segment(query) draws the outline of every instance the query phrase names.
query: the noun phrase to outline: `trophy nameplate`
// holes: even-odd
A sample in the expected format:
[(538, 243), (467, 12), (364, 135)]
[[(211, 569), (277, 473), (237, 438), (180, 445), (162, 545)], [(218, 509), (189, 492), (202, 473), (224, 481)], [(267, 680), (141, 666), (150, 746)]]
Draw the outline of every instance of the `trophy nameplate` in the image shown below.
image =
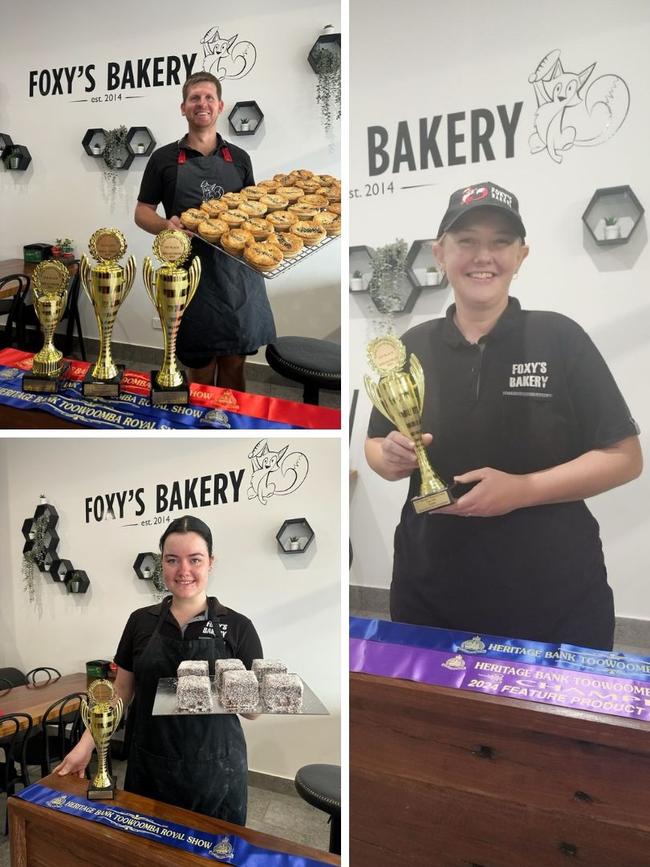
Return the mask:
[(98, 264), (92, 267), (84, 253), (81, 258), (80, 265), (81, 283), (93, 307), (98, 328), (100, 343), (98, 360), (88, 371), (82, 383), (83, 396), (118, 398), (125, 365), (117, 365), (112, 358), (111, 341), (113, 328), (119, 309), (131, 290), (136, 274), (135, 256), (130, 256), (123, 268), (118, 261), (126, 254), (127, 246), (124, 236), (118, 229), (101, 228), (94, 233), (89, 242), (89, 252)]
[(175, 351), (177, 335), (183, 313), (195, 294), (201, 276), (201, 264), (198, 257), (194, 257), (188, 269), (182, 267), (192, 251), (189, 237), (184, 232), (176, 230), (165, 230), (156, 237), (153, 247), (154, 256), (164, 265), (155, 271), (149, 257), (145, 258), (143, 269), (144, 282), (148, 294), (158, 313), (163, 331), (164, 349), (163, 361), (160, 370), (151, 372), (151, 403), (156, 406), (169, 404), (184, 405), (189, 404), (189, 386), (187, 375), (178, 368)]
[(116, 778), (108, 773), (108, 749), (111, 737), (117, 729), (123, 714), (123, 704), (120, 698), (116, 699), (113, 686), (108, 680), (100, 679), (92, 682), (88, 687), (88, 701), (82, 697), (80, 709), (82, 720), (92, 736), (97, 752), (98, 768), (89, 785), (87, 798), (91, 800), (110, 800), (114, 798), (116, 786)]
[(455, 501), (449, 486), (438, 476), (430, 465), (422, 439), (422, 413), (424, 394), (424, 375), (419, 360), (412, 353), (409, 360), (409, 371), (404, 370), (406, 362), (406, 347), (397, 337), (390, 335), (377, 338), (367, 345), (367, 361), (380, 378), (377, 384), (366, 375), (364, 381), (367, 393), (375, 407), (394, 425), (397, 430), (413, 441), (421, 479), (420, 494), (411, 500), (416, 513), (421, 514), (450, 505)]
[(37, 265), (31, 279), (34, 307), (44, 338), (43, 348), (34, 355), (31, 371), (24, 372), (22, 383), (22, 391), (29, 393), (56, 393), (68, 365), (64, 363), (62, 353), (52, 344), (55, 330), (64, 313), (67, 302), (70, 272), (64, 264), (55, 260), (48, 260)]

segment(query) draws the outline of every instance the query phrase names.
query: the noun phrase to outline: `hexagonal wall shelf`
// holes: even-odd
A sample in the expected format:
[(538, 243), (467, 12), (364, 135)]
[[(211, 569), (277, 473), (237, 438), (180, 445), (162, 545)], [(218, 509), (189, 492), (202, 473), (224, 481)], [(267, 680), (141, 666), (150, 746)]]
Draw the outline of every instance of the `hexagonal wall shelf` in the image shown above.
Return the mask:
[(240, 101), (235, 104), (228, 117), (229, 123), (235, 135), (254, 135), (263, 120), (264, 116), (258, 104), (253, 100), (247, 101)]
[(34, 515), (34, 519), (38, 519), (42, 516), (47, 516), (48, 524), (52, 527), (56, 527), (59, 518), (58, 513), (55, 507), (48, 503), (41, 503), (36, 508)]
[(86, 131), (82, 140), (82, 144), (86, 153), (90, 156), (95, 157), (99, 157), (103, 156), (106, 143), (107, 134), (105, 129), (101, 128), (91, 128)]
[(151, 154), (156, 146), (156, 142), (151, 132), (147, 127), (142, 126), (130, 127), (127, 136), (127, 146), (130, 152), (135, 156), (147, 156)]
[(65, 583), (69, 593), (83, 593), (87, 592), (90, 582), (86, 572), (82, 570), (73, 570), (66, 576)]
[(31, 154), (25, 145), (13, 144), (9, 147), (5, 148), (2, 154), (2, 160), (4, 165), (7, 170), (16, 170), (23, 171), (27, 169), (32, 160)]
[(72, 562), (67, 559), (55, 559), (52, 563), (49, 572), (53, 581), (61, 583), (65, 583), (67, 580), (69, 575), (74, 569)]
[(0, 133), (0, 158), (2, 158), (5, 152), (9, 150), (13, 146), (13, 142), (10, 136), (6, 133)]
[(583, 221), (596, 244), (600, 246), (617, 245), (625, 243), (629, 240), (644, 213), (644, 209), (629, 185), (597, 189), (593, 195), (582, 217)]
[(336, 56), (340, 65), (341, 41), (341, 34), (334, 31), (330, 24), (325, 29), (323, 33), (319, 36), (310, 50), (308, 57), (308, 61), (313, 71), (318, 73), (321, 66), (320, 62), (321, 52), (327, 52)]
[(448, 284), (446, 275), (439, 270), (432, 249), (433, 239), (414, 240), (407, 255), (406, 264), (407, 276), (414, 288), (445, 288)]
[(379, 297), (370, 292), (370, 296), (375, 306), (379, 312), (384, 314), (391, 313), (408, 313), (412, 311), (421, 290), (412, 286), (408, 276), (405, 274), (394, 281), (392, 294)]
[(301, 553), (305, 551), (310, 544), (314, 537), (314, 532), (306, 518), (286, 519), (276, 535), (277, 542), (284, 553)]
[[(367, 291), (368, 283), (372, 274), (371, 257), (374, 251), (372, 248), (364, 245), (354, 246), (349, 248), (349, 292), (356, 292)], [(361, 273), (361, 278), (354, 275)]]
[(156, 554), (152, 552), (145, 552), (138, 554), (134, 563), (133, 568), (138, 578), (142, 580), (152, 580), (156, 567)]

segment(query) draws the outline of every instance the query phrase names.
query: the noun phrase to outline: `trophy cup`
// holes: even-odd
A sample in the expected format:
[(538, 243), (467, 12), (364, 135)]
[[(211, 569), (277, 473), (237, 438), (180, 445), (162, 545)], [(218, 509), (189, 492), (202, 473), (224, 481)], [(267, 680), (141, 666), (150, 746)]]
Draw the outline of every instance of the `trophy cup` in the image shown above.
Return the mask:
[(187, 404), (189, 400), (189, 387), (186, 374), (178, 368), (175, 355), (176, 337), (183, 313), (195, 294), (201, 275), (201, 265), (199, 257), (194, 257), (188, 270), (182, 267), (190, 252), (191, 246), (189, 237), (180, 230), (164, 230), (155, 239), (153, 249), (155, 257), (165, 264), (155, 272), (150, 257), (145, 257), (143, 268), (144, 283), (148, 294), (158, 313), (162, 326), (164, 342), (164, 355), (161, 369), (151, 373), (151, 405), (172, 404)]
[(426, 513), (451, 504), (455, 501), (448, 486), (438, 476), (431, 467), (423, 445), (421, 419), (424, 394), (424, 377), (421, 365), (416, 356), (411, 354), (409, 361), (410, 372), (403, 371), (406, 361), (406, 348), (400, 340), (393, 336), (382, 336), (370, 342), (367, 348), (367, 354), (370, 365), (380, 377), (378, 384), (366, 375), (364, 379), (366, 391), (375, 407), (394, 425), (398, 431), (411, 439), (414, 443), (421, 479), (420, 494), (411, 500), (417, 514)]
[(80, 710), (83, 723), (90, 732), (96, 747), (98, 760), (97, 772), (89, 785), (87, 796), (89, 800), (113, 799), (117, 781), (108, 773), (107, 760), (110, 739), (118, 727), (123, 713), (123, 704), (120, 698), (115, 699), (114, 688), (108, 680), (100, 679), (92, 682), (88, 688), (89, 701), (82, 697)]
[(119, 230), (102, 228), (96, 231), (89, 241), (90, 254), (99, 264), (93, 267), (85, 255), (81, 256), (80, 267), (81, 283), (93, 307), (97, 322), (100, 341), (99, 357), (96, 363), (87, 373), (82, 385), (82, 395), (93, 397), (101, 396), (115, 398), (119, 396), (124, 367), (114, 364), (111, 352), (111, 335), (118, 311), (132, 287), (136, 271), (135, 257), (131, 255), (123, 268), (117, 261), (124, 256), (127, 246), (124, 236)]
[(24, 392), (35, 393), (56, 393), (59, 382), (65, 369), (62, 354), (53, 344), (53, 335), (66, 307), (70, 274), (67, 267), (58, 261), (48, 260), (37, 265), (32, 276), (32, 290), (35, 310), (44, 338), (43, 348), (34, 356), (31, 372), (26, 372), (23, 377), (22, 388)]

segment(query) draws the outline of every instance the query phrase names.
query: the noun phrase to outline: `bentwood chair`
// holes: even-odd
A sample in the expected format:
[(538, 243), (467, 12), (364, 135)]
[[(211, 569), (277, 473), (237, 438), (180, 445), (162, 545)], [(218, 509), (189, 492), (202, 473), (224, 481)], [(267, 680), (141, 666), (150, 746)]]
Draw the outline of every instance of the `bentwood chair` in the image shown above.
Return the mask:
[(35, 732), (27, 746), (26, 758), (29, 765), (40, 764), (42, 777), (46, 776), (51, 772), (53, 763), (61, 761), (66, 754), (78, 743), (84, 731), (80, 710), (80, 699), (86, 697), (84, 693), (72, 693), (53, 702), (43, 714), (40, 725), (36, 728)]
[(61, 677), (61, 673), (56, 669), (48, 666), (34, 668), (25, 674), (17, 668), (9, 667), (0, 668), (0, 681), (6, 681), (12, 686), (23, 686), (28, 685), (36, 687), (44, 686), (53, 680), (57, 680)]
[(0, 348), (12, 346), (14, 339), (14, 327), (18, 331), (19, 312), (25, 303), (25, 299), (30, 285), (30, 280), (26, 275), (16, 274), (0, 279), (0, 292), (13, 289), (13, 296), (5, 298), (0, 298), (0, 317), (6, 316), (4, 326), (0, 332)]
[[(29, 740), (33, 724), (32, 716), (25, 713), (17, 713), (0, 716), (0, 729), (8, 729), (10, 733), (3, 735), (0, 739), (0, 792), (6, 793), (7, 798), (14, 793), (16, 784), (21, 783), (24, 787), (30, 784), (26, 759), (26, 747)], [(8, 835), (8, 811), (7, 809), (4, 835)]]

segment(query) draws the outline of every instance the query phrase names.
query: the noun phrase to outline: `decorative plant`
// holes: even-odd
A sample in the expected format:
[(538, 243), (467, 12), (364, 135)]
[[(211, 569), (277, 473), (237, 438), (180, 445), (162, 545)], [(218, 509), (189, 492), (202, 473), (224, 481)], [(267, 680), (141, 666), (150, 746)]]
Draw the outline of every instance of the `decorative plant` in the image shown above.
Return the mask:
[(371, 253), (372, 275), (368, 285), (368, 291), (376, 307), (381, 313), (390, 314), (401, 309), (403, 301), (401, 286), (406, 277), (406, 261), (408, 249), (407, 243), (402, 239), (396, 239), (396, 241), (377, 248)]
[(610, 216), (605, 218), (605, 225), (608, 226), (613, 226), (617, 225), (618, 219), (618, 218), (614, 216)]
[(356, 279), (361, 279), (362, 277), (362, 272), (359, 270), (355, 270), (352, 275), (353, 278)]
[(28, 595), (29, 602), (33, 603), (35, 599), (35, 584), (34, 567), (36, 566), (40, 569), (44, 563), (44, 559), (47, 553), (47, 542), (46, 538), (50, 523), (47, 514), (42, 514), (33, 521), (30, 534), (33, 543), (29, 549), (23, 553), (22, 569), (24, 590)]
[(121, 167), (127, 150), (127, 137), (128, 131), (125, 125), (106, 131), (105, 145), (103, 155), (107, 168), (104, 173), (105, 178), (109, 181), (114, 189), (117, 177), (116, 170)]
[(331, 129), (333, 112), (336, 109), (336, 120), (340, 119), (341, 113), (341, 62), (340, 53), (320, 47), (314, 54), (314, 64), (317, 74), (317, 86), (316, 97), (321, 113), (321, 118), (326, 134)]
[(436, 266), (432, 265), (433, 266), (428, 266), (426, 269), (427, 273), (438, 273), (438, 269)]
[(154, 566), (151, 577), (151, 580), (155, 589), (155, 597), (160, 598), (166, 594), (167, 589), (164, 583), (162, 564), (162, 556), (159, 552), (153, 555), (154, 561)]
[(249, 124), (249, 118), (245, 117), (241, 117), (240, 121), (241, 129), (248, 128)]

